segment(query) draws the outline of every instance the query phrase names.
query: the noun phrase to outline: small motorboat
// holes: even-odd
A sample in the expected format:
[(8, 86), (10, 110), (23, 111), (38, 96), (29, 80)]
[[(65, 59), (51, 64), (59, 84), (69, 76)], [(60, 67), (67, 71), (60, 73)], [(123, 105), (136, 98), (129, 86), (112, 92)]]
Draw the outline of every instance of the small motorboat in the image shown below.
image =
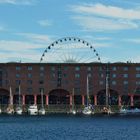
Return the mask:
[(140, 109), (138, 108), (131, 107), (129, 108), (121, 108), (120, 110), (120, 114), (140, 114)]
[(37, 105), (31, 105), (30, 107), (29, 105), (28, 112), (30, 115), (37, 115), (38, 114), (38, 110)]
[(72, 114), (75, 115), (76, 115), (76, 110), (72, 110)]
[(84, 115), (91, 115), (92, 113), (91, 107), (90, 106), (86, 106), (82, 112)]
[(14, 109), (10, 107), (8, 107), (6, 111), (6, 113), (10, 115), (10, 114), (14, 114)]
[(101, 112), (103, 114), (107, 114), (110, 115), (115, 113), (113, 111), (112, 113), (110, 106), (109, 108), (105, 107), (104, 107)]
[(15, 112), (17, 113), (15, 114), (22, 115), (22, 111), (23, 112), (21, 107), (17, 107)]
[(44, 108), (42, 108), (38, 111), (39, 113), (39, 115), (45, 115), (46, 112)]

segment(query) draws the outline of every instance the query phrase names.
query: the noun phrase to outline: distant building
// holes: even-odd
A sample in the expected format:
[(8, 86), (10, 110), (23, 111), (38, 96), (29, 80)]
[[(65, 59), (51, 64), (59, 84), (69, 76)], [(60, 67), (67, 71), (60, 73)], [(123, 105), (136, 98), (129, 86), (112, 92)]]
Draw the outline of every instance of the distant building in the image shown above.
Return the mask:
[(91, 103), (95, 105), (104, 105), (106, 102), (106, 78), (108, 74), (108, 86), (109, 90), (108, 96), (109, 100), (109, 104), (114, 105), (131, 105), (131, 106), (140, 104), (140, 63), (90, 63), (86, 64), (80, 63), (70, 63), (72, 64), (65, 63), (61, 64), (55, 63), (0, 63), (0, 104), (8, 104), (9, 100), (9, 90), (11, 86), (14, 103), (15, 105), (18, 101), (19, 86), (20, 86), (22, 98), (22, 105), (29, 104), (41, 104), (41, 90), (44, 94), (44, 102), (46, 105), (53, 104), (72, 104), (72, 97), (74, 93), (74, 98), (75, 104), (82, 105), (86, 104), (87, 82), (87, 75), (88, 77), (88, 89), (90, 97)]

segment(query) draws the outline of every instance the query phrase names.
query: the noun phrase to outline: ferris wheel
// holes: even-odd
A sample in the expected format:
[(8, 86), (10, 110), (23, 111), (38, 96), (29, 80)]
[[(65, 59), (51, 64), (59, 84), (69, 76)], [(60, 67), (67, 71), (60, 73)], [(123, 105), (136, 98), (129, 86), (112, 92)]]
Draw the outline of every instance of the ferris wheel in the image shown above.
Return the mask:
[(65, 37), (60, 39), (59, 39), (55, 41), (48, 46), (47, 47), (44, 51), (40, 59), (40, 62), (47, 63), (88, 63), (101, 62), (100, 56), (96, 50), (93, 45), (92, 45), (86, 41), (77, 37)]

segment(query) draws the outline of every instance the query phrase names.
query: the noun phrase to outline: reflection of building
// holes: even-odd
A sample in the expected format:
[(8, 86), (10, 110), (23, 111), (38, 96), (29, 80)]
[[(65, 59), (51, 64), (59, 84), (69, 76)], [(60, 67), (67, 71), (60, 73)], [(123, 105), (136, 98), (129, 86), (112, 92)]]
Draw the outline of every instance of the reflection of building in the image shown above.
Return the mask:
[[(89, 78), (89, 93), (91, 98), (91, 103), (97, 105), (101, 105), (105, 104), (106, 86), (106, 65), (108, 65), (104, 63), (100, 63), (78, 64), (80, 63), (74, 64), (59, 64), (51, 63), (53, 64), (27, 63), (0, 63), (0, 104), (8, 104), (9, 92), (9, 88), (12, 87), (12, 93), (14, 97), (14, 103), (18, 103), (19, 84), (21, 88), (22, 102), (24, 104), (40, 104), (41, 100), (41, 96), (40, 93), (42, 89), (44, 92), (44, 102), (46, 105), (51, 104), (68, 104), (72, 105), (72, 91), (74, 87), (74, 93), (75, 97), (74, 98), (75, 104), (85, 104), (86, 100), (86, 87), (87, 74)], [(109, 71), (109, 103), (113, 105), (117, 105), (126, 104), (133, 105), (140, 104), (140, 64), (124, 63), (108, 63)]]

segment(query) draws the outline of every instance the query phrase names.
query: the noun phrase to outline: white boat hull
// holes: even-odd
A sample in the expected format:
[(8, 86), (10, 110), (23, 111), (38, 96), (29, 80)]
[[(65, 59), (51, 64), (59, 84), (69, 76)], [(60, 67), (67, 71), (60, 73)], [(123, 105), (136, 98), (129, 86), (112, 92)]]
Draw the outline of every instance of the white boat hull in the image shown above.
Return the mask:
[(122, 114), (140, 114), (140, 109), (136, 108), (134, 109), (121, 109), (120, 112)]
[(34, 106), (30, 106), (28, 110), (28, 113), (31, 115), (38, 115), (38, 110), (36, 105), (32, 105)]
[(9, 114), (14, 114), (14, 109), (10, 107), (8, 107), (6, 113)]
[(22, 108), (21, 110), (20, 108), (16, 110), (16, 114), (21, 115), (22, 115), (22, 111), (23, 113)]
[(85, 115), (91, 115), (92, 113), (92, 109), (91, 111), (90, 107), (85, 107), (83, 111), (81, 112)]
[(46, 112), (45, 109), (40, 109), (39, 112), (40, 115), (45, 115)]
[(92, 113), (92, 111), (88, 110), (90, 111), (83, 111), (83, 114), (86, 115), (91, 115)]
[(32, 115), (38, 115), (38, 112), (34, 111), (30, 111), (29, 114)]
[(72, 114), (75, 115), (76, 113), (75, 109), (74, 111), (73, 109)]
[(10, 110), (6, 112), (8, 113), (6, 114), (14, 114), (14, 110)]

